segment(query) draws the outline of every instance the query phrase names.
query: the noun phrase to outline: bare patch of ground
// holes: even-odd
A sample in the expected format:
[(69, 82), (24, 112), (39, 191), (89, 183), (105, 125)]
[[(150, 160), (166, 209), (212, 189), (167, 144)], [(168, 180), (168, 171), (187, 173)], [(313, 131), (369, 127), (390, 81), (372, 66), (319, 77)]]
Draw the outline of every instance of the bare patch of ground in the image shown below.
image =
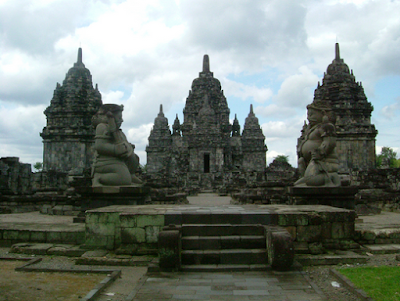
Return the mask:
[(52, 300), (61, 301), (67, 301), (78, 300), (82, 298), (94, 288), (99, 282), (105, 278), (105, 274), (73, 273), (45, 272), (25, 272), (15, 271), (15, 268), (25, 264), (20, 261), (11, 261), (1, 260), (0, 265), (1, 274), (0, 281), (0, 301), (7, 301), (25, 300), (38, 301), (48, 301)]

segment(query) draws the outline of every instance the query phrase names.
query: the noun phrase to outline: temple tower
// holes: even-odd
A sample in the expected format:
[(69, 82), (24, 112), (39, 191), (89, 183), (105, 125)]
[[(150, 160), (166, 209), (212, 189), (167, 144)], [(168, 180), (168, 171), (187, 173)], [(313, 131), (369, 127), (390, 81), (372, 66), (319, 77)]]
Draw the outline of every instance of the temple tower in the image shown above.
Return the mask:
[(184, 117), (184, 122), (181, 127), (183, 140), (188, 146), (189, 150), (189, 171), (202, 173), (206, 174), (223, 170), (226, 165), (230, 164), (231, 159), (229, 141), (231, 129), (229, 118), (230, 111), (228, 107), (226, 99), (221, 89), (221, 85), (218, 79), (214, 78), (213, 74), (210, 70), (209, 56), (204, 54), (203, 61), (203, 70), (199, 73), (199, 77), (193, 80), (192, 84), (192, 88), (187, 98), (185, 107), (183, 111)]
[(252, 105), (250, 105), (250, 111), (246, 119), (242, 135), (242, 141), (243, 163), (242, 168), (246, 171), (251, 171), (264, 172), (266, 164), (266, 154), (267, 148), (265, 144), (265, 137), (259, 124), (258, 118), (254, 114)]
[(339, 43), (335, 44), (335, 57), (331, 64), (329, 65), (322, 81), (322, 86), (319, 82), (313, 99), (329, 103), (336, 115), (337, 145), (337, 151), (339, 159), (339, 172), (346, 173), (352, 170), (375, 168), (375, 139), (378, 132), (373, 124), (371, 124), (371, 113), (373, 110), (371, 103), (367, 101), (361, 82), (356, 82), (352, 69), (351, 72), (340, 56)]
[(157, 116), (154, 121), (154, 125), (151, 131), (149, 138), (149, 143), (146, 148), (147, 156), (147, 169), (149, 173), (165, 172), (169, 172), (169, 167), (171, 158), (170, 153), (172, 142), (171, 132), (168, 123), (168, 119), (164, 116), (163, 109), (162, 105), (160, 105), (160, 110)]
[(92, 116), (96, 113), (102, 104), (101, 95), (97, 87), (93, 89), (92, 77), (90, 72), (85, 66), (82, 61), (82, 49), (79, 47), (77, 62), (69, 70), (61, 86), (58, 82), (51, 102), (44, 112), (47, 118), (47, 124), (40, 135), (43, 139), (44, 148), (43, 157), (43, 171), (51, 171), (66, 172), (72, 175), (82, 175), (85, 169), (91, 168), (93, 157), (94, 130), (91, 123)]
[[(248, 171), (252, 178), (256, 171), (258, 179), (263, 180), (266, 166), (266, 147), (264, 143), (265, 139), (257, 119), (254, 114), (252, 108), (246, 122), (242, 136), (240, 132), (240, 126), (236, 116), (232, 126), (229, 120), (230, 111), (219, 80), (215, 78), (210, 70), (210, 64), (208, 55), (203, 56), (203, 67), (198, 78), (194, 79), (183, 111), (184, 121), (181, 125), (177, 116), (172, 127), (173, 131), (172, 135), (168, 131), (168, 121), (163, 121), (164, 135), (155, 136), (156, 131), (159, 127), (157, 117), (152, 131), (149, 137), (149, 145), (146, 150), (148, 159), (147, 169), (149, 174), (155, 178), (160, 177), (154, 173), (160, 173), (170, 180), (173, 175), (180, 179), (184, 179), (184, 185), (198, 187), (209, 190), (226, 185), (233, 177), (233, 171), (236, 179), (241, 171), (244, 179)], [(165, 140), (172, 138), (172, 146), (155, 149), (153, 145)], [(162, 164), (168, 164), (168, 168), (161, 168)]]

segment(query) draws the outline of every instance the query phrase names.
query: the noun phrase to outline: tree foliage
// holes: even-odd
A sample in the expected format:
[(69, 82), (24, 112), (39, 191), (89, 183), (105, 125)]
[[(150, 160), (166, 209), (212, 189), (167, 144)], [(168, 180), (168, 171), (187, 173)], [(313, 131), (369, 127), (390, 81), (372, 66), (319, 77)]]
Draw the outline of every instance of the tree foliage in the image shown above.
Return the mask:
[(274, 160), (275, 161), (288, 163), (289, 161), (288, 157), (290, 156), (281, 155), (279, 155), (275, 157)]
[(41, 162), (36, 162), (33, 166), (35, 170), (39, 171), (42, 170), (43, 166), (43, 163)]
[(381, 153), (380, 154), (376, 156), (376, 167), (387, 166), (392, 168), (396, 168), (400, 167), (400, 159), (397, 159), (397, 153), (393, 151), (393, 149), (389, 147), (382, 147)]

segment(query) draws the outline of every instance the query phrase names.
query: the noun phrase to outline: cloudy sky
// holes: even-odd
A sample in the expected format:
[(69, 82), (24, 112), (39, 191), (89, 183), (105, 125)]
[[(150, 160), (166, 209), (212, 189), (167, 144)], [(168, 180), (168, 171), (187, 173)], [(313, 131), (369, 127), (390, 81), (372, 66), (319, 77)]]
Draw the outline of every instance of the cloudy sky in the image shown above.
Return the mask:
[(242, 128), (251, 103), (263, 129), (268, 147), (267, 159), (269, 164), (278, 154), (289, 155), (291, 165), (297, 166), (295, 152), (296, 142), (306, 116), (306, 105), (312, 102), (314, 90), (334, 57), (334, 45), (338, 40), (342, 57), (358, 80), (362, 82), (368, 99), (374, 107), (371, 120), (378, 130), (377, 151), (383, 146), (391, 146), (400, 154), (400, 0), (135, 0), (0, 0), (0, 157), (17, 156), (24, 163), (42, 162), (42, 141), (39, 135), (47, 121), (43, 112), (50, 103), (57, 82), (62, 83), (68, 70), (76, 60), (78, 47), (83, 48), (83, 61), (92, 74), (94, 84), (98, 83), (104, 103), (124, 104), (124, 123), (122, 127), (131, 142), (135, 144), (142, 163), (146, 162), (145, 148), (150, 130), (159, 110), (159, 104), (163, 104), (165, 114), (171, 125), (176, 115), (183, 121), (182, 110), (192, 82), (201, 70), (203, 54), (209, 54), (211, 70), (221, 82), (233, 118), (236, 113)]

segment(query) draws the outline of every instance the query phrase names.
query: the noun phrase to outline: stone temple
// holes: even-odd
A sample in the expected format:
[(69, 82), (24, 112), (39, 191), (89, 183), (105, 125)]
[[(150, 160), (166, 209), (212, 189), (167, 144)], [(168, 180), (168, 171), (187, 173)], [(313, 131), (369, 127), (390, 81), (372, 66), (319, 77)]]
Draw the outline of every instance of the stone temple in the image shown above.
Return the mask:
[(327, 68), (327, 70), (322, 81), (322, 85), (319, 83), (314, 95), (314, 101), (318, 100), (322, 102), (327, 102), (336, 114), (336, 126), (337, 142), (336, 147), (339, 160), (339, 172), (344, 173), (360, 170), (366, 170), (370, 168), (375, 168), (375, 139), (378, 132), (373, 124), (371, 124), (371, 113), (373, 110), (371, 103), (367, 101), (361, 82), (356, 82), (355, 77), (353, 73), (340, 57), (339, 44), (335, 44), (335, 58)]
[(86, 169), (90, 169), (93, 161), (93, 152), (92, 148), (94, 141), (94, 131), (91, 121), (92, 117), (98, 110), (102, 104), (101, 95), (97, 87), (93, 89), (92, 77), (90, 71), (86, 68), (82, 61), (82, 49), (79, 47), (77, 62), (69, 70), (61, 86), (58, 82), (51, 102), (44, 112), (47, 118), (47, 124), (40, 135), (43, 139), (44, 148), (43, 155), (43, 171), (51, 171), (64, 172), (70, 175), (82, 175)]
[(230, 111), (219, 80), (215, 78), (210, 70), (209, 57), (205, 55), (203, 61), (203, 69), (198, 78), (194, 79), (183, 111), (184, 119), (182, 125), (177, 116), (173, 124), (171, 133), (167, 119), (164, 115), (161, 104), (159, 113), (155, 120), (154, 125), (149, 137), (149, 143), (146, 149), (147, 155), (147, 171), (150, 176), (180, 177), (184, 179), (186, 185), (195, 185), (204, 189), (210, 189), (225, 185), (233, 175), (239, 173), (256, 175), (260, 180), (265, 179), (266, 157), (267, 148), (265, 144), (265, 137), (251, 106), (249, 114), (245, 121), (243, 132), (240, 132), (240, 125), (236, 117), (231, 125), (229, 119)]

